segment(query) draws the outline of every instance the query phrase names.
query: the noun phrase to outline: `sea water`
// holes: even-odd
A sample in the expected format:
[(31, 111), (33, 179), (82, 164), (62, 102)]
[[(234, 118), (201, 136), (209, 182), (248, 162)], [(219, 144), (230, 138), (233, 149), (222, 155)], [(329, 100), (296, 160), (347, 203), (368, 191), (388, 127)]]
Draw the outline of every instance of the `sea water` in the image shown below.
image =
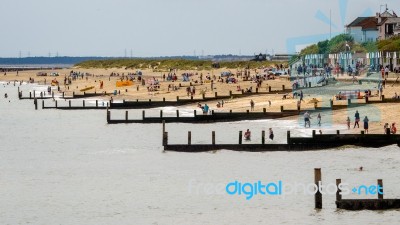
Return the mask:
[[(322, 183), (334, 183), (337, 178), (352, 185), (376, 184), (376, 179), (383, 179), (384, 198), (400, 198), (400, 151), (396, 145), (382, 148), (347, 148), (301, 152), (271, 152), (259, 153), (237, 152), (226, 150), (202, 153), (188, 153), (164, 152), (161, 143), (161, 124), (106, 124), (106, 110), (65, 111), (61, 110), (35, 110), (32, 100), (18, 100), (17, 87), (0, 83), (0, 224), (213, 224), (399, 224), (399, 210), (377, 211), (354, 211), (336, 210), (335, 195), (323, 195), (323, 210), (314, 210), (314, 196), (301, 194), (281, 196), (271, 196), (257, 195), (247, 201), (244, 195), (228, 195), (223, 189), (218, 191), (215, 187), (222, 186), (234, 181), (247, 182), (262, 182), (314, 183), (313, 168), (322, 168)], [(252, 143), (261, 143), (261, 130), (274, 129), (275, 139), (267, 143), (285, 143), (287, 129), (294, 136), (310, 136), (313, 129), (319, 129), (313, 120), (312, 129), (304, 128), (301, 119), (295, 120), (268, 120), (205, 124), (166, 124), (170, 143), (187, 143), (187, 131), (192, 131), (192, 143), (211, 143), (211, 131), (216, 131), (216, 143), (237, 143), (239, 130), (252, 129)], [(323, 123), (323, 133), (335, 133), (336, 128), (345, 131), (345, 126), (331, 126)], [(180, 110), (183, 116), (190, 116), (194, 109), (183, 106)], [(20, 87), (25, 93), (40, 87), (25, 84)], [(163, 108), (164, 115), (175, 114), (176, 107)], [(146, 116), (158, 116), (160, 109), (146, 110)], [(130, 110), (130, 118), (140, 118), (141, 110)], [(123, 118), (124, 111), (112, 110), (112, 117)], [(360, 196), (353, 194), (347, 198), (377, 198), (377, 196)], [(8, 93), (10, 98), (4, 99), (4, 93)], [(51, 100), (46, 100), (46, 105), (53, 104)], [(363, 172), (357, 169), (363, 165)]]

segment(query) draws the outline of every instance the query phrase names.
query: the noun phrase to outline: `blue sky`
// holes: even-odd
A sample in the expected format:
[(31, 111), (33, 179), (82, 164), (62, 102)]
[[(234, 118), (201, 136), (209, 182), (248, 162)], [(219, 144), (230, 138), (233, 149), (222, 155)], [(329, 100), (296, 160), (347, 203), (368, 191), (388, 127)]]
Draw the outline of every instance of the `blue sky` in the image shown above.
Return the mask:
[(400, 16), (400, 1), (395, 0), (205, 0), (15, 0), (0, 0), (0, 25), (2, 29), (0, 41), (0, 57), (18, 57), (21, 51), (22, 56), (46, 56), (50, 55), (71, 56), (122, 56), (126, 55), (140, 56), (198, 55), (235, 54), (250, 55), (263, 52), (287, 53), (287, 41), (306, 36), (329, 37), (329, 25), (323, 20), (324, 15), (329, 19), (329, 11), (332, 11), (333, 32), (344, 32), (343, 24), (348, 24), (358, 16), (379, 12), (382, 4), (388, 4), (388, 9), (396, 11)]

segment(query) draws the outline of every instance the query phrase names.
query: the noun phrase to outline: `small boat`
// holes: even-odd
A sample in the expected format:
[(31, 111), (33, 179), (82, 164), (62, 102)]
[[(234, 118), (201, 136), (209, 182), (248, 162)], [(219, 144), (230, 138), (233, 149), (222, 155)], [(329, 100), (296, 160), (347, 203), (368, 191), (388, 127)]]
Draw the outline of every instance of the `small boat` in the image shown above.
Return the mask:
[(84, 92), (90, 90), (94, 88), (94, 86), (89, 86), (91, 87), (87, 87), (79, 90), (82, 92)]

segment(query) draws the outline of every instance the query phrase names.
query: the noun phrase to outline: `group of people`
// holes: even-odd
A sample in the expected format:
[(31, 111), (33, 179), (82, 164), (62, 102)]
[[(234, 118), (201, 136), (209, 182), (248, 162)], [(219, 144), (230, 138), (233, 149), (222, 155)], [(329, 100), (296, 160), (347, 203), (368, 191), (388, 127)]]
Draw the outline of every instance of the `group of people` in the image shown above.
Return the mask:
[[(247, 129), (244, 134), (245, 135), (243, 135), (246, 141), (251, 141), (251, 131), (248, 129)], [(269, 139), (272, 140), (274, 139), (274, 134), (272, 128), (269, 128)]]
[[(304, 119), (305, 125), (303, 126), (307, 127), (308, 124), (308, 127), (311, 127), (311, 116), (309, 112), (307, 110), (304, 114)], [(317, 125), (320, 126), (321, 126), (321, 118), (322, 118), (320, 113), (318, 113), (317, 120)]]

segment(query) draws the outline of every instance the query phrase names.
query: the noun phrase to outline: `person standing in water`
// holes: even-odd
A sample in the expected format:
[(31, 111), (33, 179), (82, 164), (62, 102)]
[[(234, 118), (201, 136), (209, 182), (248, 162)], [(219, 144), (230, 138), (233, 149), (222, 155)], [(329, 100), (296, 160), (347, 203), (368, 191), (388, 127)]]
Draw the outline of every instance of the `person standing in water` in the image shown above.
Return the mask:
[(321, 126), (321, 117), (320, 112), (317, 117), (317, 121), (319, 126)]
[(355, 123), (353, 128), (357, 127), (356, 126), (356, 124), (358, 129), (359, 127), (360, 116), (358, 111), (358, 109), (355, 114)]
[(367, 116), (366, 115), (363, 121), (364, 123), (364, 130), (367, 135), (368, 133), (368, 127), (369, 123), (368, 125), (369, 120)]
[(250, 141), (251, 139), (251, 133), (249, 129), (247, 129), (247, 130), (244, 134), (244, 136), (245, 140), (246, 140)]
[(350, 125), (351, 121), (349, 117), (347, 117), (347, 121), (346, 119), (348, 129), (350, 129)]
[(251, 99), (250, 103), (251, 109), (251, 111), (254, 111), (254, 106), (255, 104), (253, 100)]
[(272, 141), (274, 138), (274, 134), (272, 128), (269, 128), (269, 137)]

